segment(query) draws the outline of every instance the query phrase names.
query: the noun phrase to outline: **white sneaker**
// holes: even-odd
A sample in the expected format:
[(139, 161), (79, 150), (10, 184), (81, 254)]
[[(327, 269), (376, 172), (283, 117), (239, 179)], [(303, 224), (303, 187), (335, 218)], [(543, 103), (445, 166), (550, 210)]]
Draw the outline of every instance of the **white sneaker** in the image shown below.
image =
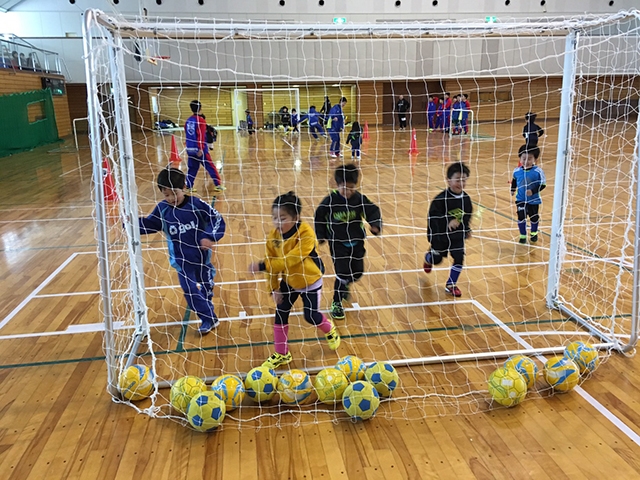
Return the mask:
[(343, 153), (341, 152), (339, 152), (338, 156), (340, 157), (344, 157)]
[(331, 156), (329, 157), (333, 158), (337, 158), (337, 155), (333, 153), (329, 155)]
[(360, 161), (361, 160), (361, 156), (358, 155), (356, 158), (357, 161)]

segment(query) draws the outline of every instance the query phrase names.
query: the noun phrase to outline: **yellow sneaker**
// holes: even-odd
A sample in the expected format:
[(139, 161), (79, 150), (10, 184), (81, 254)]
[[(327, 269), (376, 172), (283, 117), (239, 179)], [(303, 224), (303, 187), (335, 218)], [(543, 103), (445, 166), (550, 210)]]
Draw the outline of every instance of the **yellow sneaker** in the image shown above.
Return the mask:
[(226, 187), (222, 186), (223, 185), (218, 185), (213, 188), (214, 195), (216, 195), (222, 193), (226, 190)]
[(341, 339), (336, 327), (332, 323), (332, 327), (329, 333), (325, 334), (329, 347), (332, 350), (336, 350), (339, 346), (341, 342)]
[(269, 357), (265, 362), (263, 362), (262, 366), (275, 370), (281, 366), (288, 364), (292, 361), (292, 356), (290, 352), (284, 355), (276, 352)]
[(185, 193), (191, 195), (197, 193), (197, 190), (194, 188), (186, 188), (185, 191)]

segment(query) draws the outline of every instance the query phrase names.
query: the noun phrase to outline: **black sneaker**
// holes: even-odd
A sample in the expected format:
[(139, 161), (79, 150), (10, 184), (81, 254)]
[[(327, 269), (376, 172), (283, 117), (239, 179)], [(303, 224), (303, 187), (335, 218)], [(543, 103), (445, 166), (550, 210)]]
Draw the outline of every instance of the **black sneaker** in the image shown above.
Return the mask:
[(345, 318), (344, 308), (343, 307), (340, 303), (334, 302), (333, 301), (330, 311), (331, 317), (337, 320), (341, 320)]
[(536, 243), (538, 240), (538, 235), (537, 233), (535, 234), (531, 234), (530, 237), (530, 242), (532, 243)]
[(519, 243), (522, 244), (526, 244), (527, 242), (526, 236), (521, 235), (519, 239)]

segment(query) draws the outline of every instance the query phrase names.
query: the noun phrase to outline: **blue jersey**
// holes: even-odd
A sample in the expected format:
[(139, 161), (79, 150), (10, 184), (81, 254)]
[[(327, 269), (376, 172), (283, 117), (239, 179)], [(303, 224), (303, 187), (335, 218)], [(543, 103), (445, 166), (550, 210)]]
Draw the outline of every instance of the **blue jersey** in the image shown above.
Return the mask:
[[(523, 202), (534, 205), (542, 203), (539, 192), (546, 187), (546, 179), (544, 173), (540, 167), (534, 165), (534, 166), (526, 170), (521, 166), (515, 169), (513, 173), (512, 185), (511, 189), (512, 193), (516, 192), (516, 202)], [(532, 191), (532, 195), (528, 196), (526, 194), (527, 189)]]
[(302, 122), (306, 119), (308, 119), (309, 125), (310, 126), (318, 126), (319, 124), (319, 119), (320, 115), (319, 112), (317, 112), (315, 108), (311, 108), (308, 113), (302, 116), (301, 117), (300, 122)]
[(330, 131), (335, 132), (341, 132), (344, 127), (344, 118), (342, 108), (340, 104), (335, 104), (331, 109), (329, 115), (331, 119), (331, 124)]
[(432, 101), (431, 101), (428, 103), (427, 112), (431, 114), (435, 114), (437, 107), (436, 103)]
[(210, 263), (211, 252), (200, 248), (200, 241), (205, 238), (217, 242), (224, 236), (226, 225), (224, 219), (218, 211), (197, 197), (185, 196), (185, 200), (178, 206), (173, 206), (165, 201), (160, 202), (149, 216), (145, 218), (139, 218), (140, 234), (149, 234), (163, 231), (167, 239), (171, 265), (180, 272), (184, 265), (201, 265)]
[(188, 155), (193, 156), (197, 155), (197, 152), (201, 150), (206, 151), (208, 150), (206, 142), (206, 124), (205, 119), (198, 115), (194, 114), (186, 120), (184, 130), (185, 128), (185, 138), (186, 148)]
[(291, 116), (291, 125), (295, 127), (299, 122), (300, 124), (300, 117), (298, 113), (292, 113)]

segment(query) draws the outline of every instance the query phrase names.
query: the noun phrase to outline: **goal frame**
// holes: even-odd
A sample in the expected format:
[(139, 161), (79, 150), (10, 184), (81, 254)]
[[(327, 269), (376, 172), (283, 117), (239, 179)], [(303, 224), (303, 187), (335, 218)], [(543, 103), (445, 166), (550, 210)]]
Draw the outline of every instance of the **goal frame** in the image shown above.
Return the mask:
[[(281, 35), (299, 32), (301, 37), (315, 39), (319, 35), (352, 37), (357, 36), (368, 37), (374, 34), (390, 36), (399, 35), (452, 35), (464, 31), (472, 35), (491, 35), (495, 26), (480, 23), (448, 24), (349, 24), (343, 25), (321, 24), (294, 24), (216, 23), (214, 30), (208, 30), (206, 22), (188, 23), (130, 21), (114, 17), (95, 10), (87, 10), (83, 26), (85, 65), (87, 80), (89, 119), (96, 216), (96, 228), (101, 286), (100, 291), (105, 329), (104, 343), (108, 373), (108, 391), (117, 397), (117, 360), (114, 348), (114, 319), (111, 307), (112, 293), (108, 260), (109, 242), (107, 228), (107, 212), (102, 181), (103, 140), (105, 133), (101, 128), (101, 106), (99, 102), (95, 68), (95, 44), (99, 39), (95, 34), (96, 27), (109, 44), (109, 72), (112, 83), (118, 170), (123, 195), (120, 199), (123, 214), (137, 217), (138, 211), (130, 122), (127, 99), (127, 88), (123, 57), (123, 40), (134, 35), (147, 36), (161, 35), (165, 38), (185, 39), (192, 38), (196, 31), (208, 38), (220, 38), (225, 35), (260, 38), (271, 33)], [(524, 32), (543, 27), (566, 37), (560, 116), (560, 129), (556, 160), (555, 190), (563, 193), (555, 195), (552, 218), (551, 250), (546, 300), (548, 306), (567, 314), (582, 327), (603, 341), (595, 347), (629, 351), (637, 343), (640, 294), (640, 234), (635, 239), (631, 332), (629, 341), (623, 343), (611, 332), (605, 332), (593, 326), (588, 320), (559, 301), (558, 290), (561, 263), (560, 248), (563, 237), (564, 205), (563, 198), (566, 193), (568, 165), (571, 156), (570, 141), (573, 93), (576, 71), (576, 46), (578, 38), (576, 30), (566, 28), (566, 23), (552, 22), (508, 23), (511, 32), (520, 29)], [(134, 338), (127, 356), (127, 366), (132, 363), (146, 337), (151, 335), (145, 300), (144, 272), (139, 228), (137, 222), (127, 222), (129, 242), (126, 247), (131, 269), (129, 286), (133, 306)], [(507, 357), (516, 354), (541, 354), (562, 353), (565, 347), (559, 343), (556, 347), (535, 348), (520, 342), (522, 349), (502, 350), (468, 354), (413, 358), (389, 361), (394, 365), (423, 365), (432, 363), (469, 361)], [(635, 222), (636, 234), (640, 231), (640, 182), (637, 182)], [(640, 118), (638, 119), (635, 158), (640, 157)], [(584, 21), (597, 25), (598, 20), (592, 18)], [(159, 387), (168, 387), (168, 382), (158, 382)], [(638, 167), (634, 173), (636, 179), (640, 178)], [(470, 115), (470, 128), (475, 122)]]

